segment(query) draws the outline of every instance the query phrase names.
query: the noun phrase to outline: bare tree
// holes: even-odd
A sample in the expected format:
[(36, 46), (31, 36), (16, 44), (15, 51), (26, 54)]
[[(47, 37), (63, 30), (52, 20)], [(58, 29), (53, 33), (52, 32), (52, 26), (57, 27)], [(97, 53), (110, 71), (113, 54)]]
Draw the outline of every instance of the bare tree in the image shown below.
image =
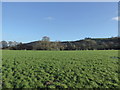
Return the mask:
[(8, 46), (8, 43), (5, 41), (1, 41), (2, 46), (1, 44), (2, 48), (4, 48)]
[(43, 38), (42, 36), (42, 41), (50, 41), (50, 38), (46, 36), (44, 36)]
[(11, 40), (10, 42), (9, 40), (8, 44), (11, 48), (13, 42)]

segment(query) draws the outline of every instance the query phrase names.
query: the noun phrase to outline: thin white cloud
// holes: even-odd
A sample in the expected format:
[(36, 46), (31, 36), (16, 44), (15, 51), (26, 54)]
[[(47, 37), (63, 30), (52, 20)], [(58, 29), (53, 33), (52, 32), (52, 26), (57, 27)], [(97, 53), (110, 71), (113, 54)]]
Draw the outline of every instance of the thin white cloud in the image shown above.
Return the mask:
[(44, 18), (46, 20), (54, 20), (56, 18), (49, 16)]
[(113, 17), (112, 20), (119, 21), (120, 21), (120, 17)]

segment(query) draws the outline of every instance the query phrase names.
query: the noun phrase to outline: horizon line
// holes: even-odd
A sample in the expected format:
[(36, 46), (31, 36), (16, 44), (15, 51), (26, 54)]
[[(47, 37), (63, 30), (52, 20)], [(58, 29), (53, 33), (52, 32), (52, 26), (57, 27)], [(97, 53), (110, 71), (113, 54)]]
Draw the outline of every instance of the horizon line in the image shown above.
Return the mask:
[[(119, 35), (117, 36), (104, 37), (86, 37), (78, 39), (72, 40), (49, 40), (52, 42), (60, 41), (61, 42), (65, 42), (70, 41), (68, 42), (72, 41), (76, 41), (83, 40), (87, 38), (94, 39), (102, 39), (107, 38), (105, 39), (110, 38), (115, 38), (115, 37), (119, 38), (120, 36)], [(33, 40), (24, 42), (20, 41), (16, 41), (16, 42), (25, 43), (29, 43), (38, 41), (42, 41), (40, 40)], [(0, 41), (1, 42), (2, 41), (6, 41), (7, 42), (12, 41), (12, 40), (4, 40), (4, 39)], [(14, 41), (16, 40), (13, 40), (13, 42)]]

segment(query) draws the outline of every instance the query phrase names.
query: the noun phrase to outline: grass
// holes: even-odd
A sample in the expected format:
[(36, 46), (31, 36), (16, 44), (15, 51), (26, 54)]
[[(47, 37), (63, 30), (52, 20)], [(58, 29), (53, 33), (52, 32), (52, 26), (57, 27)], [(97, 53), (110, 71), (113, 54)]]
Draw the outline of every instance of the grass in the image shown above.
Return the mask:
[(118, 57), (118, 51), (116, 50), (95, 50), (75, 51), (23, 51), (15, 50), (17, 51), (11, 50), (3, 50), (2, 53), (3, 53), (2, 64), (2, 74), (3, 88), (118, 88), (120, 84), (120, 79), (119, 81), (118, 76), (120, 73), (118, 70), (119, 59), (117, 58), (112, 58), (114, 57)]

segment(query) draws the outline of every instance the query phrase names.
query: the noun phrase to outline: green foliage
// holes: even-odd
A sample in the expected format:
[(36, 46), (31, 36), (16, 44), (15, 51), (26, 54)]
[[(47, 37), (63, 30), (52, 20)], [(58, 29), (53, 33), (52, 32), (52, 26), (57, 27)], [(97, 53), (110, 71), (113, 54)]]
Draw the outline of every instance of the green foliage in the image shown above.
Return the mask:
[(116, 50), (108, 50), (100, 51), (102, 50), (84, 51), (23, 51), (15, 50), (17, 51), (7, 50), (3, 50), (2, 67), (2, 72), (3, 88), (57, 88), (55, 89), (64, 88), (119, 88), (120, 82), (118, 78), (118, 74), (120, 74), (118, 70), (118, 63), (119, 59), (114, 57), (118, 57), (118, 51)]

